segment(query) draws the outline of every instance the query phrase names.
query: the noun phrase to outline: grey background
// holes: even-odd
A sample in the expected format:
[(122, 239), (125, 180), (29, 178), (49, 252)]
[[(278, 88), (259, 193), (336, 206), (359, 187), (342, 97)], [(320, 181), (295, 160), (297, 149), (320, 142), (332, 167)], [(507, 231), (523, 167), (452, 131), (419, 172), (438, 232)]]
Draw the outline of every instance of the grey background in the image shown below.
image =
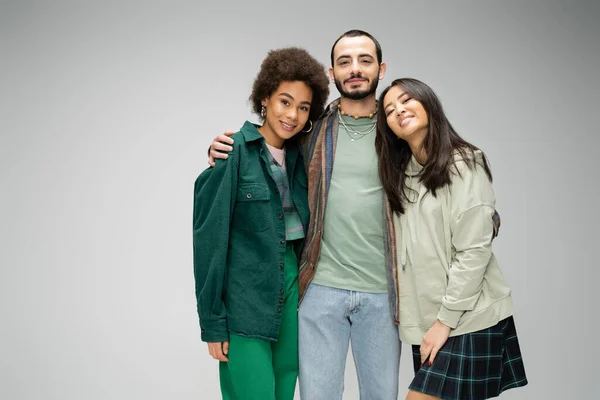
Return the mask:
[[(598, 128), (600, 5), (591, 1), (329, 2), (288, 2), (263, 0), (244, 3), (175, 1), (114, 2), (18, 1), (0, 3), (0, 243), (0, 399), (218, 399), (217, 366), (200, 340), (194, 300), (191, 249), (191, 213), (193, 180), (206, 166), (206, 148), (213, 137), (224, 130), (236, 130), (250, 114), (247, 98), (254, 77), (268, 49), (291, 45), (304, 46), (329, 67), (329, 47), (342, 32), (352, 28), (366, 29), (380, 40), (388, 70), (383, 86), (396, 77), (411, 76), (426, 81), (438, 92), (456, 129), (488, 153), (494, 174), (497, 205), (504, 222), (494, 248), (515, 296), (516, 319), (530, 386), (503, 394), (504, 399), (597, 399), (598, 347), (592, 321), (598, 317), (598, 274), (591, 250), (598, 245)], [(412, 374), (409, 348), (405, 345), (400, 376), (402, 399)], [(352, 360), (348, 362), (345, 399), (359, 398)]]

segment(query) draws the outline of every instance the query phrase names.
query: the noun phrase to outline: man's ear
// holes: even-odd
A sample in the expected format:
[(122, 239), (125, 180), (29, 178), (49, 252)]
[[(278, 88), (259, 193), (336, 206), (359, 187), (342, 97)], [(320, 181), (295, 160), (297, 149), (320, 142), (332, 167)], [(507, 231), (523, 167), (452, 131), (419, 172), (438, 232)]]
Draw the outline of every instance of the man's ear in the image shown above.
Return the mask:
[(383, 63), (380, 63), (379, 78), (379, 80), (382, 80), (384, 78), (387, 66), (385, 62), (381, 62)]
[(328, 70), (331, 81), (331, 82), (335, 82), (335, 79), (333, 67), (330, 67)]

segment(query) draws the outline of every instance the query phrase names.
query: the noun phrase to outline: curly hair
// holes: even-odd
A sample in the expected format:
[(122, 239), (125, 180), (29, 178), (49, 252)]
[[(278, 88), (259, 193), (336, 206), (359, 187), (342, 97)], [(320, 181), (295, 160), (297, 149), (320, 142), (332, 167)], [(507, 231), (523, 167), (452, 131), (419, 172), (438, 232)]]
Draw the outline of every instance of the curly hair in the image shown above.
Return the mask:
[(319, 62), (304, 49), (296, 47), (290, 47), (269, 51), (261, 66), (260, 70), (254, 81), (252, 92), (249, 99), (252, 104), (253, 111), (260, 116), (262, 106), (261, 101), (274, 93), (283, 81), (301, 81), (305, 83), (311, 88), (313, 96), (308, 120), (316, 121), (324, 110), (329, 94), (329, 80), (324, 65)]

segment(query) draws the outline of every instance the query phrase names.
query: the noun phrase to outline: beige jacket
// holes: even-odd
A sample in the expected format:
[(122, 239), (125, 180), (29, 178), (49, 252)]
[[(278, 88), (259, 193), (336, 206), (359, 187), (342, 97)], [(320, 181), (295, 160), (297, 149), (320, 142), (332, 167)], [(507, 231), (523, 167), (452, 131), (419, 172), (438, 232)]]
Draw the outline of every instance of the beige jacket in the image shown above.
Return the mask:
[(455, 162), (460, 175), (454, 171), (451, 185), (438, 190), (434, 198), (419, 180), (419, 175), (423, 167), (413, 157), (408, 167), (406, 182), (415, 192), (409, 192), (412, 202), (408, 203), (404, 215), (393, 214), (397, 247), (399, 297), (398, 298), (400, 339), (407, 344), (421, 344), (424, 335), (437, 319), (452, 329), (450, 336), (465, 334), (487, 328), (512, 315), (513, 308), (510, 289), (505, 282), (491, 247), (493, 228), (492, 218), (495, 208), (495, 199), (490, 182), (482, 166), (482, 152), (475, 152), (477, 167), (472, 171), (457, 154)]

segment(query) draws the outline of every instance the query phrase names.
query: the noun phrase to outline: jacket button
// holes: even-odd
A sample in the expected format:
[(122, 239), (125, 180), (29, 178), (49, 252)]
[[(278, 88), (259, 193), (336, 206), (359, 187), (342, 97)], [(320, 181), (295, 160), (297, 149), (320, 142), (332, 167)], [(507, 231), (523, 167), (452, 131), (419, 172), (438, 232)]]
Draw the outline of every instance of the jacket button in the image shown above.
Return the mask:
[(281, 221), (284, 217), (284, 215), (283, 214), (279, 214), (279, 217), (278, 217)]
[(280, 289), (280, 294), (284, 294), (284, 289)]
[(278, 312), (282, 312), (282, 308), (278, 308)]
[(281, 305), (284, 301), (284, 299), (282, 298), (281, 299), (280, 297), (279, 302)]
[(279, 269), (284, 269), (284, 263), (280, 263), (279, 267), (281, 268)]
[(206, 332), (205, 331), (204, 329), (201, 329), (201, 332), (202, 334)]
[(281, 239), (280, 242), (280, 244), (285, 244), (285, 239)]
[(247, 193), (246, 197), (249, 199), (252, 198), (252, 194), (251, 193)]

